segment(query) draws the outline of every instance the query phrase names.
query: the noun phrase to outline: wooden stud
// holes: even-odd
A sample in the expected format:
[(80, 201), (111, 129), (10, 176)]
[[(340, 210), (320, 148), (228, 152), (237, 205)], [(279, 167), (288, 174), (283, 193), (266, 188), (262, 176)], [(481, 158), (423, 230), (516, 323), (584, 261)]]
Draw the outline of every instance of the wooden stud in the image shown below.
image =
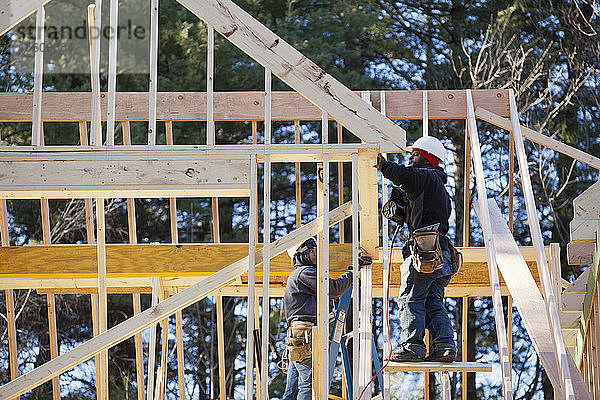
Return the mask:
[[(16, 316), (14, 302), (14, 295), (12, 289), (5, 290), (6, 310), (9, 351), (9, 367), (11, 380), (15, 379), (19, 376), (18, 367), (17, 339), (16, 322), (15, 324)], [(8, 227), (7, 204), (5, 199), (0, 199), (0, 238), (2, 246), (8, 247), (10, 244)]]
[[(248, 279), (248, 295), (247, 310), (253, 310), (255, 302), (255, 274), (256, 252), (257, 224), (257, 171), (256, 156), (250, 155), (250, 200), (249, 233)], [(251, 311), (247, 313), (246, 364), (245, 387), (245, 398), (249, 399), (253, 397), (254, 378), (253, 374), (254, 356), (254, 315)]]
[(509, 90), (509, 99), (513, 137), (516, 149), (525, 200), (530, 232), (534, 246), (539, 273), (549, 322), (556, 351), (557, 363), (562, 374), (564, 399), (575, 399), (569, 368), (566, 350), (560, 327), (558, 312), (548, 271), (548, 263), (545, 252), (543, 249), (543, 240), (539, 223), (529, 172), (527, 157), (525, 151), (517, 109), (513, 89)]
[[(183, 338), (182, 327), (182, 311), (180, 310), (175, 314), (176, 324), (176, 339), (177, 361), (179, 396), (180, 399), (185, 400), (185, 389), (184, 366)], [(170, 227), (172, 243), (177, 244), (178, 242), (178, 227), (177, 218), (176, 199), (172, 197), (169, 201)], [(174, 145), (173, 134), (173, 128), (172, 121), (165, 121), (166, 143), (168, 145)], [(214, 216), (217, 215), (217, 235), (218, 233), (218, 209), (215, 213), (215, 204), (213, 204), (213, 224), (214, 226)], [(216, 230), (213, 225), (213, 232)]]
[(509, 176), (508, 180), (509, 188), (509, 230), (513, 233), (514, 217), (514, 160), (515, 156), (514, 141), (512, 130), (511, 129), (509, 140)]
[[(312, 333), (313, 348), (312, 355), (313, 353), (312, 361), (313, 399), (320, 400), (323, 398), (323, 385), (322, 381), (323, 375), (323, 370), (327, 370), (328, 364), (323, 364), (323, 358), (322, 354), (324, 336), (322, 333), (326, 324), (328, 324), (328, 315), (324, 314), (324, 310), (323, 303), (329, 300), (325, 293), (326, 287), (324, 280), (325, 269), (324, 266), (324, 248), (323, 233), (317, 234), (317, 283), (316, 287), (317, 313), (317, 321)], [(322, 164), (317, 164), (316, 201), (317, 205), (316, 209), (317, 217), (322, 218), (324, 210), (324, 172)]]
[[(146, 397), (147, 400), (153, 400), (154, 394), (155, 383), (154, 381), (156, 372), (155, 368), (156, 360), (156, 322), (150, 326), (149, 350), (148, 359), (147, 388)], [(152, 287), (152, 292), (151, 309), (159, 304), (159, 295), (158, 278), (155, 277), (150, 279)]]
[(377, 150), (373, 149), (358, 150), (359, 163), (358, 164), (358, 188), (353, 187), (353, 191), (358, 189), (361, 210), (360, 213), (360, 245), (366, 252), (374, 258), (378, 256), (379, 236), (378, 188), (377, 173), (377, 169), (372, 167), (377, 163)]
[[(144, 396), (145, 386), (144, 377), (143, 348), (143, 341), (142, 336), (140, 331), (134, 335), (135, 354), (136, 360), (137, 396), (138, 400), (143, 400)], [(133, 314), (134, 316), (138, 315), (141, 311), (141, 297), (139, 293), (131, 295), (133, 296)]]
[[(344, 191), (343, 189), (344, 179), (343, 162), (337, 162), (338, 186), (338, 206), (343, 205)], [(337, 136), (338, 144), (341, 144), (343, 142), (342, 137), (343, 130), (343, 126), (338, 120), (337, 125)], [(339, 223), (339, 238), (341, 244), (345, 242), (344, 236), (345, 236), (344, 226), (344, 222)], [(345, 377), (344, 373), (342, 376)]]
[(452, 399), (452, 395), (451, 390), (450, 381), (448, 372), (440, 372), (441, 377), (442, 395), (442, 400), (450, 400)]
[(470, 201), (471, 166), (471, 155), (469, 131), (466, 125), (465, 128), (465, 141), (464, 145), (465, 149), (464, 160), (464, 165), (463, 194), (464, 198), (463, 207), (463, 247), (468, 247), (470, 240), (470, 214), (471, 210)]
[(91, 108), (91, 128), (90, 145), (102, 145), (102, 135), (100, 93), (100, 39), (95, 32), (101, 32), (101, 20), (102, 0), (95, 0), (95, 5), (88, 5), (88, 19), (90, 48), (91, 78), (92, 95)]
[(156, 145), (156, 123), (157, 85), (158, 47), (158, 24), (159, 20), (158, 15), (159, 0), (151, 0), (151, 6), (150, 27), (151, 25), (150, 40), (149, 67), (149, 92), (148, 115), (148, 145)]
[[(383, 340), (382, 365), (386, 364), (384, 360), (390, 356), (391, 352), (391, 345), (389, 333), (389, 309), (390, 311), (389, 300), (390, 271), (389, 246), (389, 221), (386, 219), (382, 219), (383, 252), (382, 257), (383, 262), (382, 267), (383, 297)], [(383, 372), (383, 388), (381, 388), (382, 395), (384, 400), (390, 400), (390, 375), (385, 369)], [(382, 204), (384, 204), (389, 200), (388, 185), (388, 180), (381, 176), (382, 194)], [(385, 92), (380, 91), (381, 101), (381, 111), (385, 116)]]
[(422, 116), (423, 121), (422, 136), (428, 136), (428, 114), (429, 116), (428, 107), (428, 94), (427, 90), (424, 90), (422, 96), (423, 118)]
[[(49, 327), (49, 342), (51, 359), (56, 358), (59, 352), (57, 327), (56, 322), (56, 310), (54, 294), (47, 294), (47, 308)], [(41, 219), (43, 243), (48, 246), (51, 242), (51, 234), (48, 199), (43, 198), (41, 201)], [(54, 400), (60, 400), (60, 388), (59, 377), (52, 378), (53, 396)], [(43, 144), (43, 135), (40, 140)]]
[(230, 0), (177, 0), (193, 13), (204, 20), (215, 24), (215, 29), (225, 36), (226, 38), (284, 81), (322, 109), (326, 110), (336, 119), (340, 121), (349, 129), (367, 142), (379, 143), (385, 151), (397, 151), (405, 147), (405, 131), (383, 116), (372, 106), (363, 101), (356, 95), (279, 37), (272, 32)]
[[(255, 301), (254, 311), (255, 323), (255, 329), (259, 329), (260, 325), (260, 311), (259, 296), (256, 296)], [(256, 377), (256, 381), (261, 383), (261, 376), (260, 372), (261, 366), (257, 356), (255, 363)], [(256, 399), (262, 399), (261, 394), (261, 384), (256, 384)]]
[(37, 6), (36, 25), (36, 31), (35, 46), (34, 50), (35, 54), (34, 67), (34, 89), (33, 104), (32, 127), (32, 145), (42, 145), (41, 141), (42, 133), (42, 102), (44, 62), (45, 30), (45, 11), (43, 5)]
[(271, 219), (270, 215), (271, 199), (271, 164), (268, 156), (265, 156), (263, 190), (264, 190), (263, 215), (263, 240), (264, 244), (263, 249), (263, 296), (262, 303), (261, 358), (261, 393), (268, 393), (268, 375), (269, 325), (270, 305), (269, 290), (270, 268)]
[[(358, 187), (359, 189), (358, 178), (359, 154), (352, 154), (352, 205), (352, 260), (353, 280), (352, 303), (353, 307), (352, 316), (353, 314), (352, 326), (353, 332), (359, 332), (359, 315), (360, 311), (359, 304), (359, 274), (360, 274), (358, 262), (359, 242), (359, 213), (358, 208), (359, 198)], [(358, 373), (360, 365), (359, 360), (359, 346), (355, 345), (353, 348), (353, 361), (352, 370), (355, 374), (352, 381), (353, 387), (353, 395), (359, 393), (359, 384)], [(354, 337), (354, 343), (358, 344), (359, 338)]]
[(225, 343), (224, 334), (223, 311), (223, 303), (222, 296), (216, 296), (217, 329), (218, 354), (219, 368), (219, 396), (220, 400), (226, 400), (226, 392), (225, 383), (226, 378), (225, 371)]
[(473, 158), (480, 211), (480, 224), (483, 230), (485, 247), (488, 260), (488, 268), (493, 295), (492, 296), (500, 356), (502, 373), (503, 390), (504, 398), (509, 400), (513, 398), (512, 379), (511, 375), (512, 371), (509, 363), (507, 334), (505, 324), (499, 281), (494, 243), (491, 233), (490, 219), (487, 201), (487, 191), (483, 169), (483, 164), (481, 158), (481, 153), (471, 94), (470, 90), (467, 90), (467, 110), (468, 116), (467, 123), (471, 145)]
[(214, 83), (214, 26), (209, 22), (207, 22), (207, 65), (206, 78), (207, 90), (206, 95), (207, 115), (206, 144), (210, 146), (215, 145), (215, 133), (214, 110), (214, 95), (213, 91)]
[[(98, 276), (98, 295), (99, 299), (98, 314), (98, 330), (99, 334), (103, 333), (107, 331), (107, 297), (106, 274), (106, 258), (105, 235), (105, 213), (104, 198), (96, 198), (97, 241), (97, 254)], [(108, 399), (108, 350), (100, 351), (100, 366), (102, 374), (102, 378), (101, 382), (103, 386), (102, 394), (104, 399)]]
[[(301, 166), (300, 162), (295, 162), (294, 166), (295, 168), (295, 191), (296, 213), (296, 228), (301, 227), (301, 218), (302, 201), (301, 192)], [(294, 140), (295, 144), (300, 144), (300, 128), (299, 121), (295, 119), (294, 124)]]
[[(318, 272), (317, 276), (322, 279), (323, 299), (323, 303), (318, 304), (322, 310), (322, 328), (319, 332), (321, 341), (320, 342), (321, 346), (320, 350), (321, 358), (321, 399), (327, 400), (328, 398), (330, 384), (329, 379), (329, 298), (330, 259), (329, 210), (330, 191), (329, 186), (330, 169), (329, 158), (328, 154), (324, 154), (323, 173), (323, 219), (322, 244), (322, 276)], [(326, 123), (323, 132), (323, 138), (327, 136), (328, 131)], [(326, 112), (324, 112), (324, 118), (326, 118)]]
[[(93, 203), (91, 198), (85, 198), (84, 201), (87, 244), (95, 244)], [(96, 378), (95, 384), (96, 388), (96, 395), (99, 400), (103, 398), (102, 392), (103, 388), (102, 381), (103, 381), (100, 360), (100, 355), (96, 355), (94, 358)], [(92, 325), (94, 337), (98, 332), (97, 308), (98, 300), (98, 294), (91, 294), (90, 296), (92, 315)], [(84, 146), (88, 145), (87, 121), (78, 121), (78, 127), (80, 145)], [(97, 279), (95, 279), (94, 286), (97, 286)]]
[(562, 311), (562, 299), (561, 301), (562, 285), (561, 265), (560, 256), (560, 243), (550, 243), (550, 268), (552, 285), (554, 294), (556, 301), (557, 307), (559, 312)]
[(512, 364), (513, 356), (513, 298), (509, 294), (508, 298), (507, 313), (508, 329), (507, 327), (508, 344), (508, 348), (509, 362), (512, 368), (513, 362)]
[(108, 85), (107, 108), (107, 136), (106, 141), (109, 146), (114, 145), (115, 125), (116, 93), (117, 59), (118, 15), (119, 5), (119, 0), (110, 0), (110, 26), (109, 49), (108, 72)]
[[(468, 361), (468, 319), (469, 297), (462, 297), (462, 311), (461, 334), (461, 350), (462, 355), (461, 359), (463, 363)], [(467, 400), (467, 372), (462, 371), (461, 374), (461, 396), (462, 400)]]
[[(101, 354), (96, 354), (95, 357), (96, 378), (95, 382), (96, 388), (96, 394), (98, 399), (106, 399), (106, 393), (105, 395), (106, 388), (104, 384), (107, 371), (103, 367), (103, 362)], [(92, 326), (93, 336), (96, 337), (99, 335), (99, 298), (98, 294), (91, 295), (91, 312)]]

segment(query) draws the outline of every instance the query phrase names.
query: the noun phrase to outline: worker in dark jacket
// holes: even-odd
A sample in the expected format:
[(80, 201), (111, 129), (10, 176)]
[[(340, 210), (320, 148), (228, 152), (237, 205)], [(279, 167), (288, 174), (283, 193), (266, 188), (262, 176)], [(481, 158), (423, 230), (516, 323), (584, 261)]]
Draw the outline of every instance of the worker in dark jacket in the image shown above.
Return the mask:
[(400, 347), (392, 353), (391, 360), (399, 362), (414, 361), (424, 361), (426, 353), (426, 347), (424, 341), (425, 327), (429, 330), (432, 341), (432, 351), (425, 361), (452, 362), (456, 356), (454, 333), (449, 316), (444, 304), (444, 290), (451, 278), (453, 271), (450, 240), (446, 237), (448, 231), (451, 208), (450, 198), (445, 188), (447, 177), (443, 168), (439, 166), (445, 159), (445, 149), (438, 139), (430, 136), (426, 136), (417, 140), (412, 147), (409, 161), (407, 166), (387, 161), (379, 153), (376, 168), (382, 172), (383, 176), (400, 187), (406, 194), (406, 222), (411, 236), (403, 248), (404, 263), (401, 268), (401, 286), (399, 296), (401, 330), (400, 339)]
[[(283, 306), (288, 325), (287, 340), (288, 357), (290, 362), (285, 392), (281, 400), (311, 400), (312, 365), (311, 348), (312, 342), (311, 337), (312, 327), (316, 324), (317, 310), (317, 270), (316, 266), (317, 254), (317, 243), (311, 238), (302, 243), (293, 253), (292, 259), (294, 268), (288, 278), (283, 300)], [(352, 285), (352, 271), (346, 271), (337, 279), (329, 279), (329, 297), (338, 298)]]

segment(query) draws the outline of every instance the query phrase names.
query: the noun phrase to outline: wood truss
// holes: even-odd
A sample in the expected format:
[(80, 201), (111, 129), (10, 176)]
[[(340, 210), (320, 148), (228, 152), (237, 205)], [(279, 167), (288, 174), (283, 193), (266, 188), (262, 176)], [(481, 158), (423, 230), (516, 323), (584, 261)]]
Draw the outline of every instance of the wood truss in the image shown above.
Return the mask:
[[(209, 25), (206, 93), (156, 93), (157, 10), (152, 13), (150, 92), (146, 93), (115, 93), (116, 40), (110, 42), (108, 93), (99, 92), (99, 42), (90, 44), (92, 93), (41, 93), (42, 56), (36, 57), (34, 94), (0, 93), (0, 122), (32, 122), (32, 147), (0, 147), (0, 288), (6, 292), (11, 381), (0, 388), (0, 398), (14, 398), (51, 379), (57, 399), (59, 374), (95, 356), (98, 398), (108, 399), (107, 349), (128, 338), (135, 336), (138, 400), (165, 392), (169, 315), (175, 315), (180, 397), (185, 398), (183, 362), (181, 309), (209, 295), (217, 295), (218, 321), (222, 325), (221, 296), (248, 296), (246, 359), (246, 398), (268, 398), (268, 374), (257, 374), (268, 369), (268, 319), (262, 319), (261, 367), (255, 362), (253, 331), (258, 324), (258, 293), (268, 305), (270, 297), (281, 297), (290, 266), (284, 250), (316, 234), (319, 240), (318, 321), (315, 333), (314, 381), (315, 397), (328, 398), (329, 332), (328, 278), (338, 276), (350, 263), (354, 270), (353, 332), (359, 332), (361, 343), (353, 352), (354, 392), (357, 396), (370, 382), (372, 297), (381, 297), (389, 304), (389, 289), (399, 288), (400, 249), (393, 249), (390, 260), (387, 221), (382, 224), (383, 244), (379, 241), (378, 180), (374, 165), (377, 153), (401, 152), (406, 146), (405, 133), (392, 119), (422, 119), (425, 136), (429, 119), (466, 119), (465, 182), (470, 182), (472, 159), (478, 196), (477, 213), (485, 238), (485, 248), (464, 247), (465, 264), (448, 287), (447, 295), (462, 297), (492, 295), (500, 353), (504, 397), (512, 400), (511, 354), (512, 306), (506, 329), (501, 296), (511, 294), (559, 398), (587, 399), (594, 384), (586, 385), (563, 341), (560, 318), (561, 294), (560, 262), (554, 245), (544, 247), (538, 223), (523, 143), (524, 137), (599, 169), (600, 160), (521, 125), (512, 90), (465, 90), (352, 92), (229, 0), (177, 0)], [(300, 204), (300, 162), (317, 163), (327, 177), (332, 163), (353, 165), (350, 183), (338, 167), (338, 194), (350, 186), (353, 199), (329, 210), (330, 184), (317, 183), (317, 218), (302, 226), (298, 207), (296, 230), (272, 242), (257, 244), (258, 193), (257, 164), (264, 164), (264, 204), (271, 204), (271, 163), (293, 163), (296, 169), (296, 204)], [(518, 247), (512, 235), (513, 189), (511, 181), (508, 225), (493, 199), (488, 199), (477, 129), (477, 117), (511, 132), (510, 172), (513, 176), (515, 151), (523, 184), (533, 247)], [(52, 361), (18, 377), (13, 289), (32, 288), (47, 294), (51, 336)], [(212, 86), (215, 30), (265, 67), (265, 92), (215, 93)], [(92, 293), (93, 339), (59, 356), (53, 296), (66, 293)], [(85, 198), (88, 245), (55, 245), (51, 244), (48, 198)], [(214, 243), (179, 245), (176, 217), (177, 197), (212, 197)], [(40, 198), (44, 245), (10, 247), (6, 200)], [(171, 244), (137, 244), (134, 198), (169, 197)], [(248, 243), (220, 244), (217, 196), (250, 197)], [(105, 244), (104, 198), (127, 198), (130, 244)], [(37, 26), (44, 26), (44, 1), (8, 1), (0, 7), (0, 33), (5, 33), (37, 9)], [(215, 145), (214, 121), (251, 121), (253, 145)], [(71, 122), (78, 125), (80, 140), (77, 146), (44, 146), (43, 122)], [(190, 146), (174, 145), (172, 133), (175, 121), (207, 121), (207, 143)], [(108, 293), (132, 293), (135, 315), (117, 326), (107, 329)], [(155, 338), (157, 322), (163, 324), (163, 345), (158, 373), (152, 339), (148, 367), (148, 381), (144, 382), (140, 332), (148, 327)], [(471, 373), (490, 370), (490, 366), (471, 362), (466, 357), (454, 366), (424, 365), (419, 368), (442, 372), (443, 397), (449, 399), (448, 371)], [(594, 352), (597, 319), (582, 337), (579, 349), (587, 378), (596, 375)], [(294, 121), (295, 145), (272, 144), (272, 121)], [(312, 145), (300, 143), (300, 121), (322, 121), (322, 142)], [(330, 244), (329, 228), (348, 218), (352, 218), (352, 243)], [(148, 121), (148, 146), (131, 146), (130, 121)], [(371, 268), (363, 268), (358, 283), (358, 243), (376, 260)], [(272, 73), (298, 92), (271, 92)], [(89, 25), (100, 24), (101, 0), (89, 8)], [(338, 122), (338, 143), (328, 143), (328, 119)], [(362, 143), (341, 143), (342, 126), (352, 132)], [(165, 123), (166, 145), (156, 145), (157, 123)], [(221, 399), (225, 381), (223, 347), (219, 345)], [(139, 293), (152, 293), (152, 306), (142, 312)], [(264, 237), (270, 237), (271, 221), (269, 207), (264, 208)], [(115, 147), (115, 124), (121, 125), (124, 145)], [(264, 144), (257, 144), (257, 121), (264, 121)], [(389, 373), (411, 367), (391, 364), (383, 376), (389, 384)], [(463, 356), (466, 348), (466, 306), (463, 306)], [(464, 211), (470, 215), (470, 197), (466, 185)], [(119, 2), (111, 0), (111, 20), (115, 17)], [(101, 122), (107, 120), (107, 137), (104, 143)], [(381, 190), (385, 201), (388, 191), (384, 181)], [(468, 221), (462, 229), (469, 235)], [(389, 399), (389, 386), (382, 395)], [(386, 340), (383, 353), (391, 347)]]

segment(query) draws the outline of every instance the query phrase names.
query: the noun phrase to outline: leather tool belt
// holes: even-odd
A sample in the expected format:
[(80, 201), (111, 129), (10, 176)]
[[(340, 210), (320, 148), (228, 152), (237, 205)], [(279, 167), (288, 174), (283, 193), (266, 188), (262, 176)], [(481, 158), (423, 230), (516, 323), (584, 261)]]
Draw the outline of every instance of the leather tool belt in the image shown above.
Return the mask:
[(313, 324), (312, 322), (300, 321), (293, 321), (287, 331), (287, 335), (286, 348), (288, 352), (288, 357), (290, 361), (302, 361), (311, 356), (312, 348), (312, 336), (311, 336)]
[(438, 269), (442, 268), (444, 264), (443, 256), (440, 244), (440, 235), (437, 229), (439, 224), (429, 226), (414, 230), (411, 236), (410, 250), (413, 260), (413, 267), (418, 271), (422, 273), (432, 273)]

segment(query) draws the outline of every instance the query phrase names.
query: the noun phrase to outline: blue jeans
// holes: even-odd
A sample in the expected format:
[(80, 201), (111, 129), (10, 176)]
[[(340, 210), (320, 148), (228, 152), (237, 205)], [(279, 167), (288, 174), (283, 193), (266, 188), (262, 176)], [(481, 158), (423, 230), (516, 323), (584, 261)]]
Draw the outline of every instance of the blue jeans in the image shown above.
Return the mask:
[(286, 388), (281, 400), (311, 400), (312, 396), (312, 359), (310, 357), (302, 361), (298, 361), (290, 362), (287, 377)]
[(401, 275), (402, 281), (399, 296), (401, 330), (400, 337), (401, 347), (424, 357), (426, 353), (426, 347), (424, 341), (425, 327), (429, 330), (432, 343), (431, 352), (449, 349), (456, 351), (454, 340), (454, 333), (449, 316), (444, 304), (444, 290), (452, 278), (452, 267), (449, 252), (444, 252), (444, 266), (432, 273), (420, 273), (412, 265), (412, 259), (408, 257), (401, 268)]

